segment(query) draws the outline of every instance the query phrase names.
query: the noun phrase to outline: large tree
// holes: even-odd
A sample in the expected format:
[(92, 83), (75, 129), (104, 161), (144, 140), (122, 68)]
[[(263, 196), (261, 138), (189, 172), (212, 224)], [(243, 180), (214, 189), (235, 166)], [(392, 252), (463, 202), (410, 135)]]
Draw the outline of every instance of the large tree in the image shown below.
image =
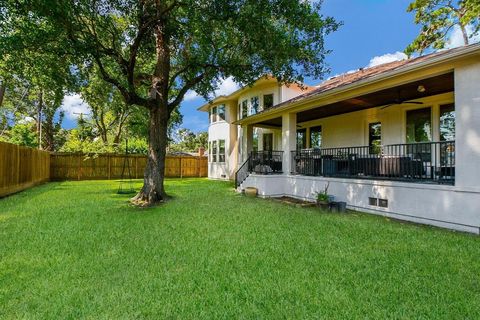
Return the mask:
[(468, 28), (472, 29), (474, 34), (480, 30), (480, 0), (414, 0), (407, 8), (408, 12), (415, 12), (415, 23), (422, 26), (420, 33), (417, 37), (405, 50), (407, 56), (417, 51), (421, 53), (428, 48), (441, 49), (445, 47), (447, 39), (454, 27), (458, 27), (462, 34), (464, 45), (469, 45), (471, 35), (468, 34)]
[[(49, 0), (6, 0), (0, 11), (15, 17), (25, 35), (16, 34), (22, 41), (9, 42), (10, 45), (32, 46), (41, 50), (44, 42), (58, 43), (45, 46), (49, 49), (56, 49), (60, 55), (70, 54), (78, 58), (82, 65), (96, 65), (103, 79), (117, 88), (127, 104), (141, 106), (149, 111), (149, 149), (143, 187), (134, 200), (142, 203), (153, 204), (166, 199), (163, 181), (164, 175), (168, 122), (171, 114), (179, 105), (188, 91), (193, 90), (207, 97), (215, 90), (220, 80), (231, 75), (238, 82), (251, 83), (261, 75), (268, 74), (276, 77), (283, 82), (292, 82), (302, 80), (304, 75), (319, 78), (325, 73), (324, 58), (327, 52), (324, 48), (324, 36), (337, 28), (337, 23), (331, 18), (323, 16), (320, 12), (321, 1), (285, 0), (85, 0), (71, 1)], [(41, 21), (41, 29), (31, 21)]]

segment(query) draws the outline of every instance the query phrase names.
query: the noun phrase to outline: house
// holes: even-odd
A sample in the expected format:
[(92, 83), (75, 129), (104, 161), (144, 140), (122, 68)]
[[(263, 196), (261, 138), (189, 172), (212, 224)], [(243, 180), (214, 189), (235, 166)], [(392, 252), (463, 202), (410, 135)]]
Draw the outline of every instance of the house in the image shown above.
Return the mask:
[(280, 85), (275, 79), (266, 77), (227, 96), (221, 96), (198, 109), (210, 113), (209, 140), (209, 178), (235, 179), (238, 190), (255, 186), (262, 197), (288, 196), (313, 201), (317, 193), (329, 185), (329, 192), (339, 201), (345, 201), (350, 209), (373, 213), (399, 219), (476, 233), (480, 232), (480, 106), (480, 44), (475, 44), (406, 60), (393, 62), (334, 77), (314, 87)]

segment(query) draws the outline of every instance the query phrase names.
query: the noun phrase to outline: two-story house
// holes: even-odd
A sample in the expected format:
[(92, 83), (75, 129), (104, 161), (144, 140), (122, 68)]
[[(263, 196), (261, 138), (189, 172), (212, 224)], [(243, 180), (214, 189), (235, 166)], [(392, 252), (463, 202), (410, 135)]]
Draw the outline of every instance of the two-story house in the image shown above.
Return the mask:
[(209, 139), (209, 178), (234, 179), (239, 192), (247, 187), (256, 187), (262, 197), (288, 196), (312, 201), (329, 184), (329, 193), (340, 201), (346, 201), (348, 208), (405, 220), (479, 233), (480, 229), (480, 148), (480, 45), (476, 44), (405, 60), (393, 62), (334, 77), (314, 87), (305, 87), (281, 85), (273, 78), (264, 78), (227, 96), (221, 96), (199, 109), (210, 113)]

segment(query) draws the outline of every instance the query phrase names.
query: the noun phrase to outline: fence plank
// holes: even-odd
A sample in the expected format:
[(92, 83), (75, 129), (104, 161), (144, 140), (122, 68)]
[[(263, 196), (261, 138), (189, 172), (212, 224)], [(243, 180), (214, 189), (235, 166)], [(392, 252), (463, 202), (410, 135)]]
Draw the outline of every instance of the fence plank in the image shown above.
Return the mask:
[[(142, 178), (147, 161), (146, 156), (136, 155), (102, 154), (92, 157), (88, 157), (83, 154), (73, 154), (55, 153), (51, 155), (51, 180), (66, 180), (73, 179), (82, 180), (105, 179), (120, 179), (125, 166), (125, 177), (129, 175), (128, 168), (132, 178)], [(206, 177), (208, 173), (207, 162), (207, 157), (177, 156), (167, 156), (165, 163), (165, 177)]]
[(44, 182), (49, 181), (50, 177), (50, 154), (47, 152), (20, 146), (3, 142), (0, 142), (0, 197), (15, 193)]

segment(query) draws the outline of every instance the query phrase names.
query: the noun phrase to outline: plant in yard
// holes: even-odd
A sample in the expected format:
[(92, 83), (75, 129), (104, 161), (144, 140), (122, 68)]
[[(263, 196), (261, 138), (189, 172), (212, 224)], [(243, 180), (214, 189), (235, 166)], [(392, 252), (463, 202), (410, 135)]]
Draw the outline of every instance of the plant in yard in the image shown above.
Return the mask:
[(231, 77), (237, 82), (249, 84), (265, 74), (275, 77), (283, 83), (301, 82), (304, 76), (319, 78), (325, 73), (324, 57), (329, 51), (324, 48), (324, 36), (337, 29), (338, 25), (333, 18), (323, 16), (320, 11), (321, 1), (315, 2), (299, 0), (249, 0), (245, 1), (223, 0), (170, 0), (164, 1), (142, 0), (100, 0), (96, 1), (84, 0), (70, 1), (48, 0), (27, 1), (5, 0), (0, 5), (0, 59), (4, 51), (15, 52), (19, 57), (23, 51), (34, 50), (41, 53), (44, 48), (59, 55), (72, 57), (76, 66), (70, 70), (78, 73), (95, 68), (103, 80), (118, 90), (125, 103), (125, 109), (138, 105), (148, 111), (149, 144), (147, 165), (145, 170), (143, 187), (133, 201), (140, 203), (154, 204), (165, 200), (167, 196), (164, 187), (164, 174), (169, 120), (188, 92), (194, 91), (208, 99), (224, 78)]
[(328, 192), (329, 185), (330, 183), (328, 181), (327, 184), (325, 186), (323, 191), (317, 193), (317, 203), (322, 209), (328, 208), (329, 202), (330, 202)]

